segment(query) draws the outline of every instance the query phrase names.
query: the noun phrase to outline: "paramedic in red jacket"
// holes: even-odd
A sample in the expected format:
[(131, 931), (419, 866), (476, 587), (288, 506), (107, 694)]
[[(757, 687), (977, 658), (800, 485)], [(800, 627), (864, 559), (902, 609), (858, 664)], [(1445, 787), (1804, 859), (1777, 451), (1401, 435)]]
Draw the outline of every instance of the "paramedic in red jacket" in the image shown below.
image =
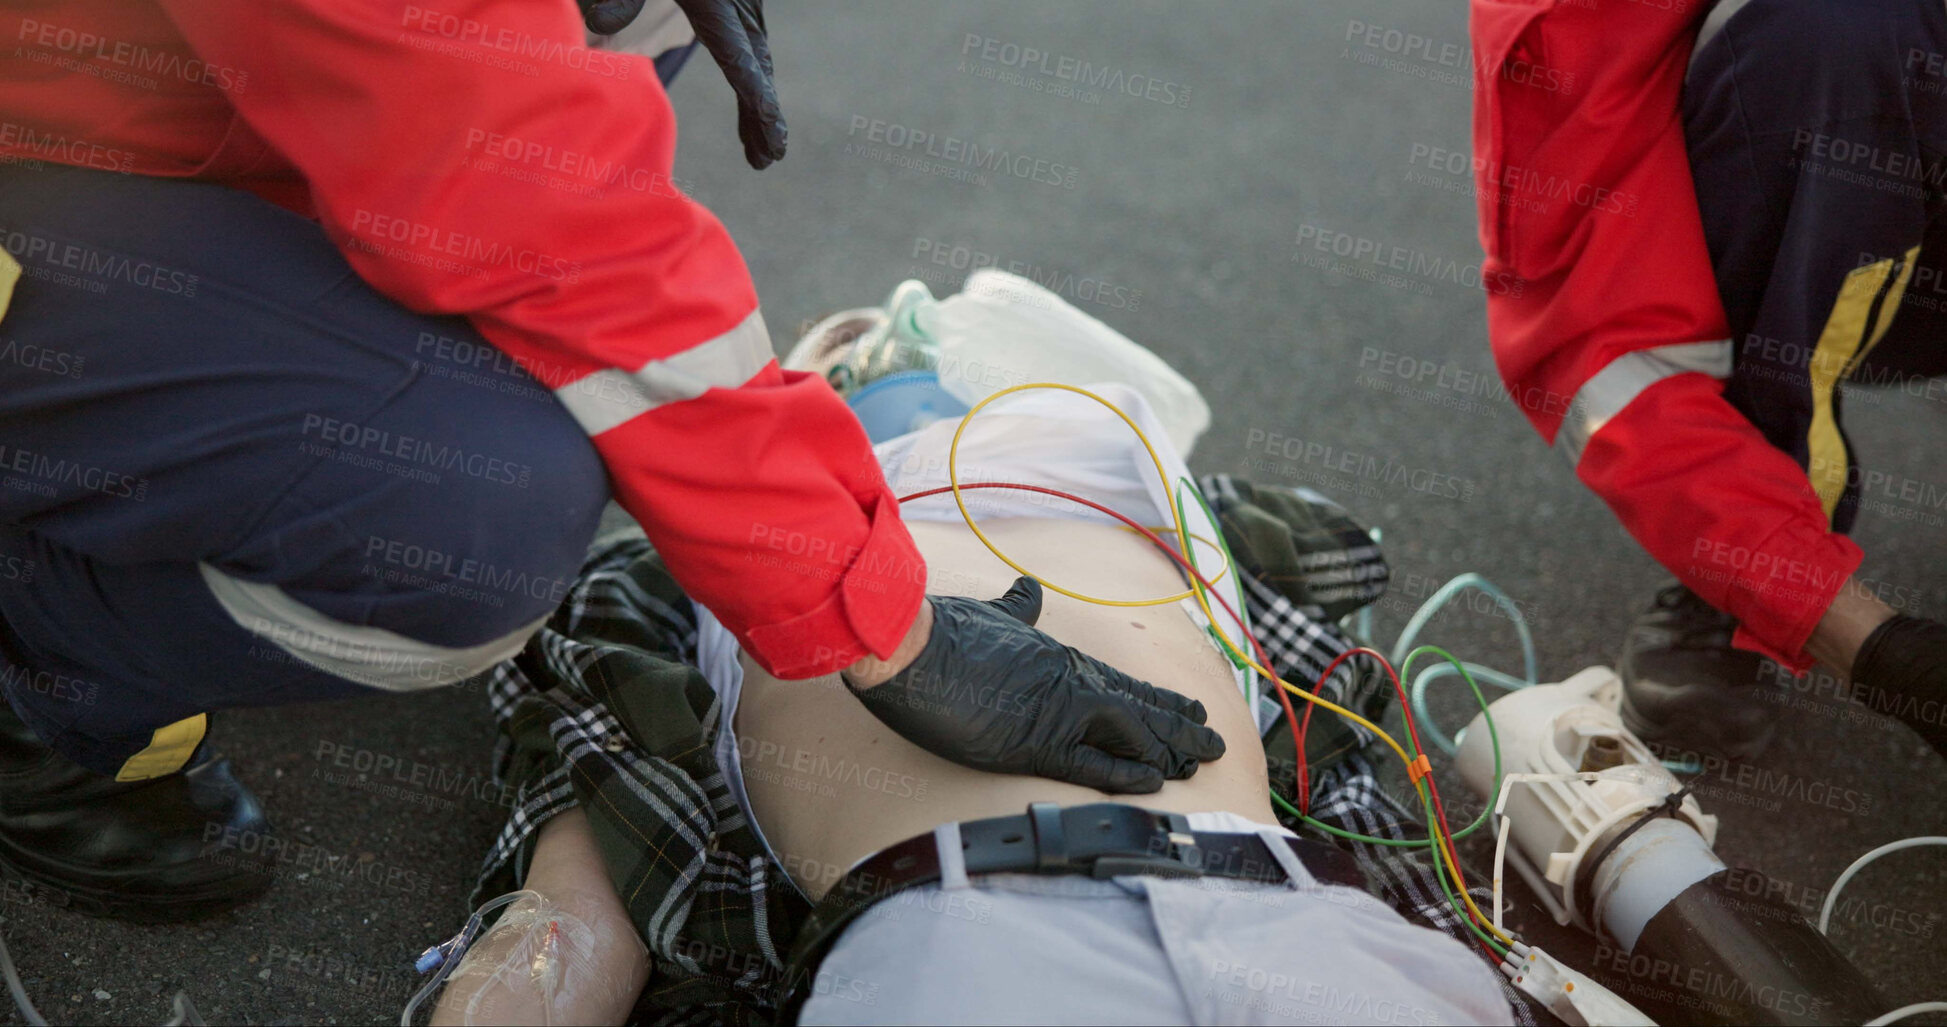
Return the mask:
[(1941, 504), (1881, 473), (1863, 471), (1839, 416), (1846, 383), (1893, 385), (1940, 400), (1947, 392), (1932, 376), (1947, 369), (1947, 224), (1941, 220), (1947, 167), (1947, 10), (1918, 0), (1598, 0), (1473, 0), (1470, 19), (1477, 73), (1474, 136), (1481, 236), (1493, 280), (1520, 280), (1522, 289), (1490, 290), (1487, 316), (1497, 363), (1516, 403), (1649, 553), (1679, 578), (1636, 622), (1624, 650), (1625, 717), (1646, 738), (1670, 747), (1749, 756), (1768, 740), (1776, 707), (1759, 692), (1784, 682), (1761, 656), (1799, 672), (1815, 660), (1850, 679), (1847, 696), (1912, 726), (1938, 750), (1947, 743), (1947, 626), (1903, 614), (1920, 583), (1879, 584), (1858, 575), (1863, 552), (1845, 535), (1862, 505), (1924, 528)]
[[(710, 608), (760, 664), (785, 679), (841, 672), (874, 710), (899, 709), (897, 729), (944, 757), (991, 770), (1044, 774), (1119, 792), (1153, 791), (1223, 751), (1197, 705), (1056, 646), (1017, 603), (958, 602), (936, 627), (924, 569), (857, 420), (825, 381), (779, 368), (746, 266), (724, 228), (670, 178), (676, 125), (650, 60), (586, 44), (583, 16), (569, 0), (281, 0), (28, 0), (0, 17), (0, 246), (0, 824), (0, 861), (98, 912), (167, 920), (223, 906), (267, 884), (263, 814), (222, 763), (201, 755), (211, 710), (442, 686), (470, 679), (521, 649), (567, 593), (610, 492), (640, 523), (692, 598)], [(691, 25), (737, 89), (746, 157), (759, 168), (782, 154), (784, 134), (757, 0), (684, 0), (641, 14), (665, 75), (681, 60)], [(589, 0), (588, 23), (611, 33), (634, 19), (640, 0)], [(999, 677), (1016, 703), (1003, 713), (977, 701)]]

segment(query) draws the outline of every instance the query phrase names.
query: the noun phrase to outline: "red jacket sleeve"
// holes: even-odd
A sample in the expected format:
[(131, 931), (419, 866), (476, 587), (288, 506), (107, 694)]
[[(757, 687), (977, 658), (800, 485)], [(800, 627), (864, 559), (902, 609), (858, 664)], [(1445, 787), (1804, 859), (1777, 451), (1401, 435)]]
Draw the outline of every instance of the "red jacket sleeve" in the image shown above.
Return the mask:
[(1804, 470), (1763, 438), (1721, 395), (1734, 356), (1702, 232), (1679, 113), (1679, 97), (1695, 31), (1707, 4), (1585, 4), (1550, 0), (1472, 0), (1471, 27), (1476, 63), (1475, 162), (1490, 334), (1500, 374), (1535, 428), (1574, 464), (1578, 477), (1607, 503), (1633, 537), (1699, 595), (1740, 620), (1739, 644), (1803, 668), (1805, 641), (1862, 555), (1851, 541), (1829, 530), (1827, 516)]
[(200, 58), (248, 73), (249, 87), (230, 96), (246, 123), (304, 175), (323, 226), (366, 282), (415, 310), (462, 314), (551, 388), (594, 439), (622, 504), (640, 521), (690, 595), (713, 611), (763, 665), (783, 678), (815, 675), (895, 648), (918, 611), (926, 575), (857, 421), (822, 380), (778, 369), (742, 257), (718, 221), (671, 186), (675, 120), (650, 64), (642, 58), (586, 49), (576, 6), (568, 0), (445, 0), (437, 7), (371, 0), (291, 0), (243, 4), (163, 0), (172, 19)]

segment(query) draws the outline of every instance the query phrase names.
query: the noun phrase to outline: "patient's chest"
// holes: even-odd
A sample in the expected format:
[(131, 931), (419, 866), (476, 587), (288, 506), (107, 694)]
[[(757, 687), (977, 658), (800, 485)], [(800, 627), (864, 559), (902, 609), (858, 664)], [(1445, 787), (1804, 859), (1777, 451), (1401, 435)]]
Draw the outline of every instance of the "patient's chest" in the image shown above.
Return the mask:
[[(1103, 792), (1043, 779), (990, 774), (964, 768), (917, 748), (878, 723), (833, 676), (809, 681), (779, 682), (745, 658), (745, 684), (735, 724), (746, 787), (759, 825), (789, 871), (816, 896), (857, 859), (945, 822), (1020, 812), (1033, 800), (1072, 804), (1103, 801)], [(1224, 810), (1271, 822), (1262, 749), (1226, 659), (1177, 606), (1113, 607), (1087, 605), (1049, 590), (1038, 626), (1057, 638), (1154, 685), (1170, 688), (1202, 701), (1230, 751), (1186, 781), (1169, 782), (1160, 793), (1123, 799), (1152, 808), (1179, 811)], [(1086, 594), (1129, 600), (1173, 594), (1186, 587), (1170, 562), (1138, 536), (1110, 526), (1050, 519), (997, 521), (981, 527), (1007, 554), (1045, 579)], [(991, 598), (999, 595), (1017, 576), (960, 524), (913, 522), (909, 528), (928, 563), (930, 592)]]

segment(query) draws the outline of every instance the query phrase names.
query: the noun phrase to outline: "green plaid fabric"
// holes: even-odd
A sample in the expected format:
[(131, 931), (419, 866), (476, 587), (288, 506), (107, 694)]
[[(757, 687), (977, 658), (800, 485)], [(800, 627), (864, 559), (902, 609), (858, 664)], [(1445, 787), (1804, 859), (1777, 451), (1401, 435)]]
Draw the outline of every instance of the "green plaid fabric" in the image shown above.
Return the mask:
[(596, 543), (569, 598), (521, 654), (492, 671), (488, 689), (503, 731), (494, 755), (497, 776), (517, 788), (518, 804), (485, 863), (474, 902), (521, 887), (539, 826), (566, 809), (582, 807), (626, 909), (654, 956), (653, 975), (635, 1010), (639, 1022), (767, 1023), (767, 999), (782, 968), (777, 938), (788, 941), (810, 909), (782, 869), (768, 858), (728, 786), (712, 750), (720, 725), (721, 702), (696, 665), (696, 613), (645, 538), (632, 534)]
[(1199, 483), (1223, 529), (1225, 541), (1239, 566), (1252, 578), (1285, 596), (1296, 606), (1315, 608), (1319, 620), (1333, 623), (1381, 597), (1389, 580), (1389, 569), (1370, 533), (1335, 502), (1307, 488), (1258, 485), (1229, 475), (1205, 476)]
[[(1241, 570), (1253, 634), (1271, 659), (1271, 667), (1285, 680), (1305, 689), (1313, 686), (1334, 660), (1358, 644), (1337, 626), (1340, 619), (1382, 596), (1391, 574), (1373, 537), (1340, 506), (1310, 489), (1262, 485), (1221, 474), (1202, 477), (1199, 485), (1222, 529), (1225, 543)], [(1377, 723), (1393, 700), (1388, 678), (1370, 661), (1354, 659), (1341, 664), (1318, 694)], [(1306, 738), (1307, 764), (1314, 771), (1326, 769), (1377, 741), (1369, 731), (1337, 716), (1313, 716)], [(1274, 784), (1289, 800), (1295, 748), (1280, 705), (1268, 684), (1260, 690), (1259, 723), (1269, 725), (1263, 735)]]

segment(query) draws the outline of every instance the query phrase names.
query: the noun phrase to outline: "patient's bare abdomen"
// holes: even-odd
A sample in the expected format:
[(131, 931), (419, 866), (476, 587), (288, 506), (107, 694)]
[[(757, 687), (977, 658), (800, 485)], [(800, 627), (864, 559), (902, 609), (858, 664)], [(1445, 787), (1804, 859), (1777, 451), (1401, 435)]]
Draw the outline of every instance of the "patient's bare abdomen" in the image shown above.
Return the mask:
[[(806, 681), (779, 682), (745, 659), (746, 681), (736, 723), (745, 782), (761, 829), (796, 880), (819, 896), (857, 859), (945, 822), (1021, 812), (1032, 800), (1074, 804), (1104, 801), (1104, 793), (1059, 782), (975, 771), (933, 756), (883, 727), (832, 677)], [(1175, 811), (1227, 810), (1265, 822), (1272, 821), (1262, 749), (1226, 659), (1177, 606), (1113, 607), (1084, 604), (1049, 590), (1038, 626), (1055, 637), (1143, 680), (1199, 699), (1209, 712), (1209, 724), (1224, 735), (1230, 751), (1186, 781), (1170, 782), (1157, 794), (1122, 798), (1140, 806)], [(1009, 556), (1046, 579), (1079, 592), (1118, 600), (1174, 594), (1186, 587), (1171, 562), (1139, 537), (1115, 527), (1072, 520), (1035, 519), (982, 522), (982, 528)], [(929, 568), (929, 592), (992, 598), (1004, 591), (1017, 574), (985, 549), (963, 524), (919, 521), (908, 524)]]

